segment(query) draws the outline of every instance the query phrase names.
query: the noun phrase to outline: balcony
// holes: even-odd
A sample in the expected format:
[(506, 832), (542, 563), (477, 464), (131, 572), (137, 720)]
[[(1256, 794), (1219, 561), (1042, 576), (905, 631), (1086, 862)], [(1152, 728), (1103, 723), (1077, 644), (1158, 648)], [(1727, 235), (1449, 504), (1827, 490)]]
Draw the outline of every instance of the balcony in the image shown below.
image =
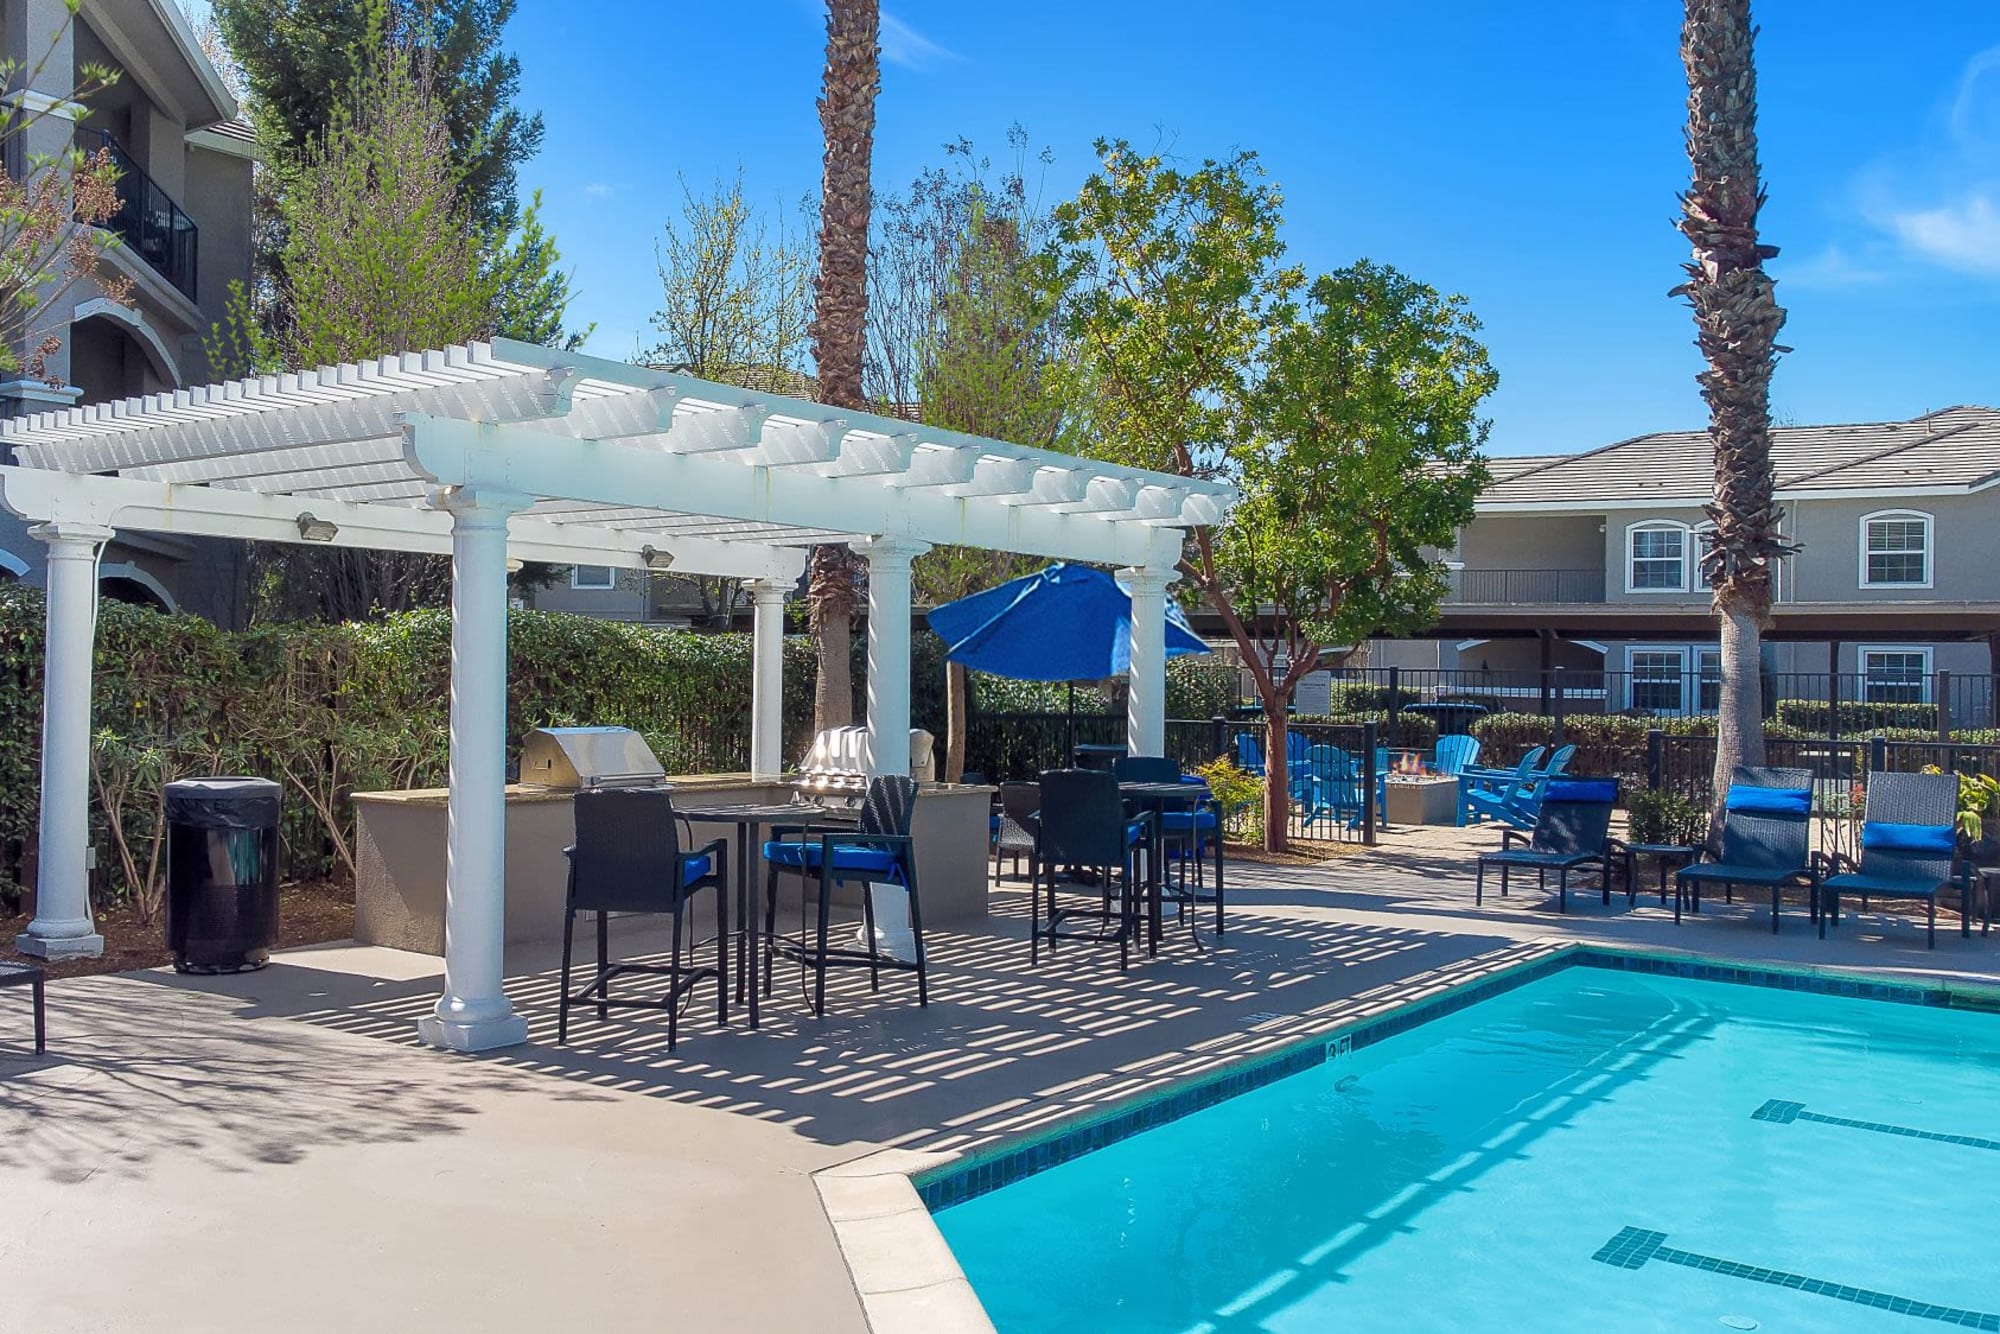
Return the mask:
[(1451, 587), (1446, 599), (1449, 604), (1488, 606), (1578, 604), (1595, 604), (1605, 602), (1605, 574), (1603, 569), (1477, 569), (1463, 568), (1451, 571)]
[(198, 229), (194, 221), (130, 158), (110, 133), (80, 126), (75, 132), (77, 147), (90, 156), (107, 149), (118, 172), (119, 210), (102, 225), (188, 299), (195, 301)]

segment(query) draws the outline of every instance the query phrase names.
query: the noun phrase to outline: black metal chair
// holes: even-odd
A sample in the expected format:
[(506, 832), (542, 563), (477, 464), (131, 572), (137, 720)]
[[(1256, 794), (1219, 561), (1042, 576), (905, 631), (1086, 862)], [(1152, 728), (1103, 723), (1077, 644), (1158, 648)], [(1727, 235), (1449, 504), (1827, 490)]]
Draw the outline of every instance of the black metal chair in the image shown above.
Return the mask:
[[(684, 997), (706, 977), (717, 981), (717, 1022), (727, 1023), (728, 900), (726, 840), (718, 839), (690, 851), (682, 848), (681, 823), (665, 790), (612, 788), (579, 791), (574, 801), (576, 842), (565, 850), (569, 866), (564, 922), (557, 1043), (565, 1043), (571, 1006), (592, 1004), (603, 1021), (612, 1007), (660, 1009), (667, 1011), (669, 1051), (677, 1045), (679, 1012)], [(672, 918), (671, 962), (664, 964), (609, 960), (608, 913), (666, 914)], [(683, 926), (689, 901), (697, 891), (715, 890), (717, 958), (714, 966), (683, 965)], [(571, 992), (573, 925), (578, 912), (595, 912), (597, 951), (594, 979), (587, 987)], [(610, 995), (610, 981), (625, 974), (664, 976), (667, 980), (666, 994), (656, 999), (621, 999)]]
[(1817, 876), (1810, 847), (1813, 773), (1809, 768), (1736, 767), (1725, 799), (1719, 853), (1714, 861), (1697, 861), (1676, 872), (1675, 921), (1680, 921), (1683, 892), (1690, 893), (1694, 911), (1699, 912), (1702, 884), (1744, 885), (1768, 887), (1772, 896), (1772, 933), (1778, 932), (1783, 889), (1800, 886), (1808, 890), (1812, 915), (1817, 918)]
[(1609, 825), (1618, 794), (1617, 779), (1554, 778), (1546, 782), (1531, 835), (1510, 828), (1502, 831), (1502, 850), (1481, 854), (1477, 860), (1475, 905), (1483, 903), (1483, 880), (1488, 865), (1499, 867), (1502, 897), (1509, 893), (1508, 875), (1511, 869), (1535, 869), (1544, 889), (1548, 871), (1559, 873), (1559, 911), (1567, 912), (1568, 876), (1572, 870), (1594, 865), (1601, 871), (1603, 902), (1610, 902), (1612, 858), (1623, 846), (1609, 835)]
[(998, 827), (993, 837), (994, 876), (998, 879), (1002, 857), (1012, 858), (1015, 878), (1019, 876), (1020, 861), (1024, 858), (1032, 858), (1035, 845), (1031, 821), (1039, 809), (1041, 790), (1038, 783), (1008, 783), (1000, 785), (999, 798)]
[(11, 986), (26, 986), (30, 988), (33, 1017), (34, 1053), (40, 1055), (46, 1053), (45, 976), (43, 969), (33, 965), (0, 961), (0, 988)]
[[(775, 827), (763, 850), (768, 869), (764, 924), (765, 992), (771, 992), (774, 951), (796, 958), (814, 973), (812, 1004), (815, 1015), (824, 1015), (826, 974), (828, 967), (868, 967), (872, 990), (879, 990), (881, 969), (916, 972), (920, 1006), (928, 1005), (927, 958), (911, 828), (918, 785), (908, 776), (892, 775), (872, 779), (864, 796), (859, 826), (808, 825)], [(880, 951), (876, 939), (871, 883), (895, 884), (907, 893), (915, 959), (908, 961)], [(840, 947), (828, 945), (832, 888), (850, 881), (863, 881), (864, 947)], [(796, 875), (800, 883), (800, 936), (795, 940), (777, 937), (775, 924), (780, 873)], [(816, 878), (819, 890), (816, 935), (807, 939), (807, 890)]]
[[(1041, 942), (1046, 938), (1052, 955), (1059, 939), (1082, 939), (1119, 944), (1121, 969), (1129, 965), (1130, 943), (1135, 930), (1139, 884), (1134, 861), (1151, 831), (1152, 815), (1128, 816), (1112, 771), (1074, 769), (1044, 772), (1040, 781), (1040, 808), (1034, 819), (1035, 851), (1031, 861), (1031, 963), (1038, 964)], [(1058, 867), (1094, 871), (1099, 895), (1099, 929), (1092, 933), (1062, 931), (1063, 919), (1087, 914), (1085, 910), (1060, 906)], [(1117, 926), (1111, 926), (1114, 888), (1117, 896)], [(1042, 892), (1047, 885), (1047, 922), (1044, 926)]]
[[(1879, 772), (1870, 775), (1867, 786), (1859, 863), (1839, 853), (1825, 854), (1820, 885), (1820, 934), (1823, 938), (1830, 920), (1837, 927), (1842, 893), (1860, 895), (1864, 912), (1870, 897), (1923, 898), (1927, 903), (1927, 947), (1935, 949), (1936, 898), (1955, 878), (1958, 777), (1950, 773), (1935, 774)], [(1970, 911), (1968, 892), (1961, 911)]]
[[(1177, 910), (1186, 916), (1192, 934), (1195, 927), (1193, 905), (1207, 886), (1207, 864), (1213, 857), (1216, 901), (1216, 929), (1219, 936), (1223, 929), (1223, 869), (1219, 811), (1205, 784), (1186, 775), (1178, 761), (1163, 756), (1127, 756), (1114, 761), (1113, 771), (1119, 782), (1182, 784), (1192, 791), (1186, 808), (1161, 807), (1155, 811), (1164, 862), (1176, 872), (1174, 888)], [(1187, 867), (1194, 866), (1194, 889), (1187, 886)]]

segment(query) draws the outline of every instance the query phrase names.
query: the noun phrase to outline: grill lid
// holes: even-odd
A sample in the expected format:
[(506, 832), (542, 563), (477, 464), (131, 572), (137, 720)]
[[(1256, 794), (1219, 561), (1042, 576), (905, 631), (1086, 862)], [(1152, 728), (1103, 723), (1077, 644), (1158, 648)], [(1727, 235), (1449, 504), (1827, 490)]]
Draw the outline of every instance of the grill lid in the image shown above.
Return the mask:
[(625, 727), (590, 726), (540, 728), (530, 731), (523, 745), (519, 777), (522, 784), (561, 789), (657, 784), (665, 776), (663, 768), (640, 733)]

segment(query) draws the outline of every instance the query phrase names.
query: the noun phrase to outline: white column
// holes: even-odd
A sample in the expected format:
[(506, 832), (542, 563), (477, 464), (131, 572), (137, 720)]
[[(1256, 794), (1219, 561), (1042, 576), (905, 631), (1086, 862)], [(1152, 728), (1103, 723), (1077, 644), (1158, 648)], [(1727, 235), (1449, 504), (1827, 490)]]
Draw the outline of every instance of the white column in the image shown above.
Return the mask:
[(101, 956), (104, 942), (94, 928), (88, 894), (87, 863), (91, 705), (98, 550), (113, 534), (110, 528), (69, 522), (48, 522), (30, 528), (30, 534), (48, 547), (41, 790), (35, 918), (14, 944), (21, 953), (50, 960)]
[(419, 1035), (428, 1045), (475, 1052), (525, 1042), (527, 1022), (515, 1013), (503, 989), (506, 692), (507, 672), (507, 526), (509, 517), (530, 502), (527, 496), (451, 487), (435, 503), (452, 514), (452, 611), (446, 899), (445, 984), (433, 1015), (419, 1021)]
[(868, 561), (866, 768), (870, 776), (910, 773), (910, 634), (912, 599), (911, 560), (929, 548), (925, 543), (893, 538), (875, 538), (853, 543), (853, 549)]
[(787, 584), (760, 579), (752, 584), (753, 606), (753, 663), (750, 767), (753, 778), (766, 781), (779, 779), (783, 766), (783, 618)]
[(1128, 689), (1128, 754), (1156, 756), (1165, 753), (1165, 645), (1167, 588), (1178, 576), (1176, 571), (1154, 567), (1137, 567), (1120, 570), (1117, 575), (1129, 590), (1131, 606), (1131, 638)]

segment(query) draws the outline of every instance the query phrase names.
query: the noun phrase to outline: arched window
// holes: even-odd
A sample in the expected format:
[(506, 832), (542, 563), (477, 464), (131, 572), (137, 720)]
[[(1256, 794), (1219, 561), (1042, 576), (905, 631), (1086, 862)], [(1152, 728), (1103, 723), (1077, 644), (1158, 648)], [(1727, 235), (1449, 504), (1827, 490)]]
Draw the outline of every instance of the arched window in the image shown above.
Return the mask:
[(1672, 521), (1650, 521), (1629, 526), (1626, 531), (1627, 555), (1627, 592), (1684, 592), (1688, 590), (1691, 541), (1690, 528), (1685, 524)]
[(1932, 587), (1932, 555), (1933, 515), (1911, 510), (1886, 510), (1863, 515), (1859, 525), (1859, 581), (1862, 588), (1927, 588)]

